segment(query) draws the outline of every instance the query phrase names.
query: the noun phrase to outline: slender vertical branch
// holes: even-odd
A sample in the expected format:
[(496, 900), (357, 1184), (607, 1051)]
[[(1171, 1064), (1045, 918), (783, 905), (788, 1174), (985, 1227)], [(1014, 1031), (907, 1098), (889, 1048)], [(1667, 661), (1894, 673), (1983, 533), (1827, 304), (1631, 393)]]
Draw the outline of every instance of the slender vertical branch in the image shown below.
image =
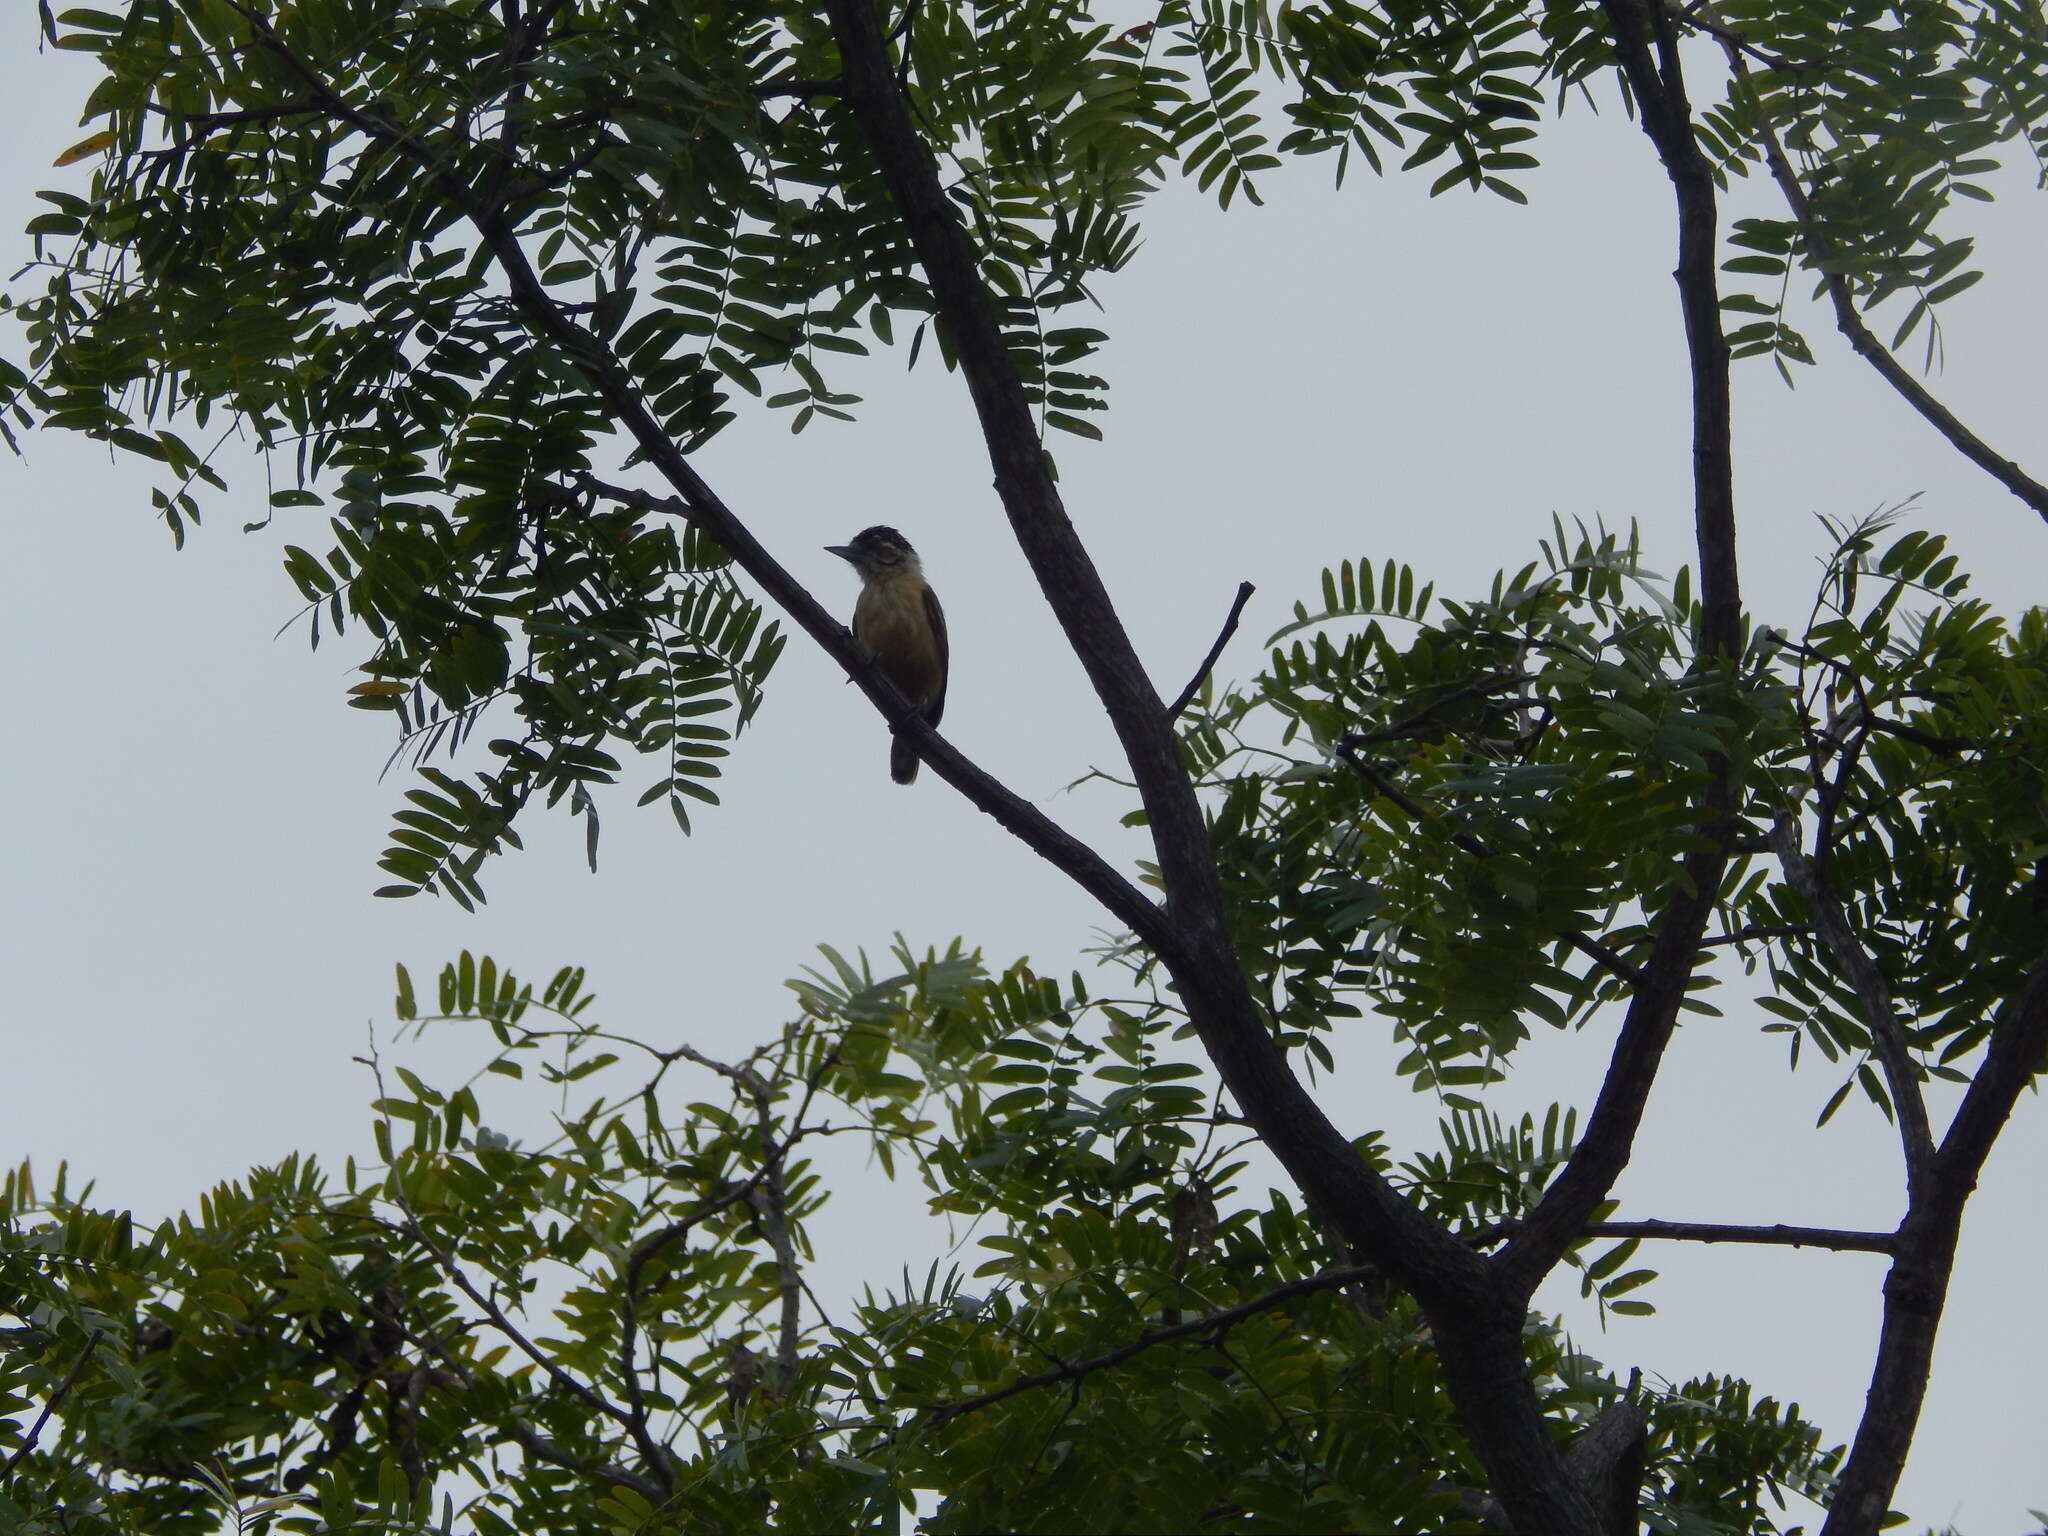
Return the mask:
[(1177, 719), (1201, 690), (1204, 683), (1237, 627), (1243, 611), (1255, 591), (1254, 583), (1245, 581), (1240, 584), (1222, 629), (1188, 684), (1168, 708), (1169, 717)]
[[(1730, 356), (1720, 322), (1717, 274), (1717, 206), (1712, 170), (1696, 140), (1674, 28), (1657, 0), (1603, 0), (1618, 59), (1642, 122), (1673, 187), (1678, 215), (1677, 283), (1690, 365), (1694, 518), (1702, 597), (1697, 664), (1706, 669), (1733, 664), (1741, 645), (1741, 605), (1734, 512)], [(1728, 764), (1717, 756), (1711, 760), (1700, 820), (1709, 845), (1685, 855), (1658, 920), (1652, 949), (1622, 1022), (1606, 1075), (1576, 1151), (1498, 1261), (1513, 1288), (1525, 1299), (1555, 1266), (1627, 1164), (1643, 1114), (1698, 960), (1735, 834)]]
[(1501, 1291), (1484, 1261), (1408, 1202), (1365, 1162), (1302, 1085), (1267, 1029), (1239, 963), (1201, 805), (1185, 770), (1173, 722), (1146, 673), (1050, 478), (1037, 431), (972, 248), (909, 110), (872, 0), (826, 0), (825, 9), (840, 50), (846, 101), (889, 190), (928, 281), (977, 411), (999, 494), (1015, 538), (1117, 733), (1148, 816), (1167, 900), (1163, 934), (1153, 946), (1182, 994), (1201, 1041), (1242, 1111), (1309, 1200), (1353, 1245), (1416, 1295), (1433, 1327), (1450, 1394), (1510, 1515), (1525, 1536), (1580, 1536), (1592, 1523), (1588, 1500), (1564, 1467), (1530, 1383), (1522, 1350), (1523, 1307)]
[(1893, 1103), (1905, 1161), (1909, 1201), (1917, 1196), (1924, 1184), (1935, 1150), (1916, 1068), (1887, 983), (1874, 958), (1855, 935), (1833, 891), (1800, 848), (1795, 818), (1781, 813), (1774, 825), (1770, 840), (1788, 882), (1813, 913), (1818, 934), (1841, 973), (1855, 991)]

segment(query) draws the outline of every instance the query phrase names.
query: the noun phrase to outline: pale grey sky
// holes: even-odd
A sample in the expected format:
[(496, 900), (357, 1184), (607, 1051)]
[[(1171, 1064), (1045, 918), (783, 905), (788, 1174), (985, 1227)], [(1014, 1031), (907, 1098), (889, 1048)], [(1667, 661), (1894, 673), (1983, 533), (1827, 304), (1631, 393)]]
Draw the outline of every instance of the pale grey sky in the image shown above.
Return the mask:
[[(324, 537), (324, 513), (286, 513), (256, 536), (263, 481), (246, 471), (181, 554), (152, 519), (139, 469), (54, 433), (0, 464), (0, 678), (12, 719), (0, 797), (12, 810), (1, 924), (15, 1075), (7, 1159), (70, 1160), (108, 1202), (156, 1216), (286, 1151), (367, 1151), (365, 1025), (388, 1029), (392, 962), (426, 977), (464, 946), (534, 975), (582, 963), (614, 1028), (721, 1052), (745, 1050), (789, 1013), (783, 982), (823, 943), (880, 950), (898, 929), (920, 946), (963, 934), (998, 965), (1021, 955), (1063, 972), (1102, 925), (1101, 915), (928, 774), (910, 791), (889, 783), (882, 726), (818, 655), (795, 641), (695, 838), (630, 803), (655, 772), (636, 768), (608, 810), (599, 875), (584, 871), (580, 827), (536, 818), (527, 850), (486, 868), (490, 904), (473, 917), (437, 900), (374, 901), (375, 858), (404, 782), (378, 782), (389, 722), (341, 706), (355, 652), (273, 634), (298, 606), (277, 551)], [(1106, 444), (1058, 443), (1066, 497), (1165, 692), (1192, 671), (1242, 578), (1260, 590), (1219, 671), (1240, 676), (1322, 567), (1348, 555), (1406, 559), (1453, 596), (1531, 558), (1553, 515), (1640, 522), (1651, 564), (1668, 572), (1689, 558), (1687, 414), (1667, 189), (1646, 144), (1622, 115), (1577, 112), (1549, 130), (1529, 209), (1358, 174), (1334, 197), (1321, 164), (1269, 180), (1269, 206), (1219, 213), (1184, 189), (1160, 197), (1132, 268), (1104, 287), (1112, 403)], [(910, 535), (947, 603), (955, 652), (946, 733), (986, 766), (1119, 858), (1140, 854), (1115, 789), (1060, 790), (1114, 747), (1008, 539), (958, 381), (895, 356), (859, 376), (860, 424), (790, 435), (776, 421), (742, 421), (701, 458), (706, 475), (787, 563), (844, 610), (852, 581), (822, 546), (878, 520)], [(1761, 620), (1798, 622), (1816, 577), (1817, 512), (1848, 518), (1919, 492), (1924, 521), (1952, 536), (1986, 596), (2008, 610), (2041, 598), (2048, 531), (1900, 405), (1812, 313), (1807, 329), (1824, 363), (1789, 392), (1761, 362), (1738, 373), (1738, 458), (1746, 596)], [(1675, 1046), (1622, 1194), (1630, 1216), (1888, 1226), (1899, 1201), (1895, 1142), (1854, 1105), (1821, 1134), (1809, 1129), (1835, 1078), (1782, 1071), (1782, 1048), (1729, 987), (1724, 1020), (1688, 1025)], [(2048, 1119), (2029, 1097), (1973, 1203), (1920, 1440), (1901, 1497), (1917, 1520), (1988, 1536), (2034, 1530), (2025, 1510), (2048, 1504), (2039, 1384), (2048, 1371), (2037, 1289), (2047, 1253), (2037, 1189)], [(1565, 1284), (1543, 1299), (1574, 1318), (1591, 1353), (1673, 1378), (1726, 1369), (1808, 1409), (1838, 1439), (1852, 1431), (1870, 1365), (1881, 1264), (1871, 1257), (1660, 1246), (1659, 1315), (1600, 1334)], [(2040, 471), (2042, 394), (2031, 367), (2048, 346), (2038, 269), (2048, 217), (2016, 177), (1976, 226), (1990, 277), (1948, 310), (1948, 365), (1937, 390), (1990, 441)], [(40, 186), (82, 187), (88, 168), (48, 168), (75, 133), (89, 61), (35, 50), (28, 7), (1, 41), (4, 225), (18, 231)], [(818, 1228), (821, 1256), (848, 1291), (929, 1259), (939, 1239), (906, 1189), (847, 1198)], [(1435, 1109), (1377, 1070), (1387, 1051), (1363, 1042), (1326, 1092), (1346, 1131), (1427, 1140)], [(1539, 1039), (1503, 1105), (1590, 1097), (1609, 1039)], [(458, 1040), (402, 1047), (403, 1058), (445, 1078), (476, 1059)]]

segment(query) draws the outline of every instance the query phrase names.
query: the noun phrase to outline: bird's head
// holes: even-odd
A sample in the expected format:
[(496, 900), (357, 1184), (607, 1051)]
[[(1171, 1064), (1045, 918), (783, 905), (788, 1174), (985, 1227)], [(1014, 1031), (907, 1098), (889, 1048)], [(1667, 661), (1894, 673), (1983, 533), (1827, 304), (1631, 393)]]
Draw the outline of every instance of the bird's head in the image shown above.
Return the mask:
[(919, 568), (918, 556), (907, 540), (896, 529), (878, 525), (863, 530), (846, 546), (826, 546), (828, 551), (848, 561), (865, 580), (900, 571), (916, 572)]

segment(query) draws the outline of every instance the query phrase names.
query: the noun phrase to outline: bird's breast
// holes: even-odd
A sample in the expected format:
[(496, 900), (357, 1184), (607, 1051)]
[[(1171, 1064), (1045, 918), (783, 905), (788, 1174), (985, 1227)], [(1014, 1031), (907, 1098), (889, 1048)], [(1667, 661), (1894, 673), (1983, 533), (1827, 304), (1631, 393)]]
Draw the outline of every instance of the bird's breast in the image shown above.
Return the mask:
[(916, 578), (877, 581), (865, 587), (856, 602), (853, 627), (856, 639), (875, 657), (897, 688), (914, 704), (927, 704), (943, 684), (937, 646), (924, 606), (924, 583)]

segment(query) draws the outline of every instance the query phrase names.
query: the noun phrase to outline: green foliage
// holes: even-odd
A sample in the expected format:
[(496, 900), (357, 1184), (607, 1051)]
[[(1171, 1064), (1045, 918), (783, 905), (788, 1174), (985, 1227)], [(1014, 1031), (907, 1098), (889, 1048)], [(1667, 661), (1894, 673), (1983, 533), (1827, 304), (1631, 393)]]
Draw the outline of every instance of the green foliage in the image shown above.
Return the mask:
[[(375, 1166), (287, 1159), (149, 1228), (18, 1171), (0, 1199), (0, 1533), (376, 1530), (1079, 1530), (1452, 1531), (1473, 1526), (1482, 1483), (1416, 1311), (1265, 1179), (1239, 1116), (1183, 1044), (1193, 1028), (1148, 954), (1116, 951), (1131, 997), (1013, 967), (996, 976), (958, 944), (873, 965), (826, 949), (777, 1037), (734, 1063), (599, 1028), (574, 970), (538, 989), (467, 955), (443, 973), (431, 1017), (401, 971), (399, 1018), (490, 1042), (476, 1076), (453, 1088), (378, 1068)], [(91, 182), (46, 194), (1, 431), (34, 422), (80, 431), (162, 466), (152, 505), (182, 542), (238, 436), (264, 455), (271, 519), (318, 517), (284, 555), (310, 640), (355, 645), (353, 706), (390, 713), (418, 778), (390, 836), (385, 893), (481, 899), (480, 869), (537, 801), (584, 816), (595, 860), (599, 796), (637, 751), (683, 830), (762, 697), (783, 637), (708, 540), (602, 481), (667, 444), (696, 449), (757, 402), (799, 430), (852, 415), (845, 362), (880, 347), (953, 354), (814, 11), (755, 0), (701, 9), (654, 0), (129, 0), (118, 10), (38, 8), (48, 37), (101, 63), (75, 150)], [(1184, 721), (1245, 971), (1279, 1041), (1322, 1071), (1356, 1030), (1385, 1030), (1444, 1112), (1438, 1146), (1357, 1146), (1421, 1210), (1481, 1246), (1532, 1212), (1577, 1141), (1570, 1111), (1505, 1120), (1486, 1101), (1535, 1027), (1582, 1028), (1626, 1009), (1692, 853), (1733, 837), (1689, 1011), (1742, 967), (1796, 1062), (1809, 1041), (1841, 1078), (1823, 1121), (1857, 1088), (1889, 1114), (1873, 1025), (1902, 1030), (1909, 1073), (1964, 1079), (2035, 951), (2048, 889), (2047, 617), (1992, 615), (1937, 539), (1883, 516), (1840, 525), (1821, 597), (1802, 628), (1756, 629), (1737, 659), (1703, 660), (1690, 578), (1645, 571), (1633, 538), (1558, 525), (1537, 561), (1456, 602), (1397, 565), (1345, 561), (1279, 633), (1260, 677), (1210, 694)], [(1545, 111), (1604, 88), (1613, 62), (1601, 6), (1172, 0), (1132, 27), (1071, 1), (972, 0), (889, 15), (889, 40), (1041, 429), (1100, 436), (1102, 331), (1067, 314), (1136, 252), (1144, 197), (1176, 173), (1228, 206), (1300, 154), (1400, 167), (1518, 201)], [(1977, 278), (1951, 216), (2009, 143), (2048, 152), (2048, 40), (2037, 6), (1732, 0), (1661, 15), (1679, 49), (1739, 60), (1697, 126), (1724, 179), (1785, 151), (1797, 182), (1788, 216), (1739, 223), (1726, 269), (1762, 285), (1725, 298), (1734, 350), (1804, 363), (1792, 269), (1833, 275), (1861, 305), (1909, 298), (1900, 343)], [(1554, 1435), (1570, 1444), (1632, 1395), (1651, 1423), (1641, 1513), (1659, 1531), (1771, 1531), (1781, 1491), (1826, 1499), (1836, 1458), (1800, 1415), (1732, 1380), (1627, 1388), (1543, 1317), (1529, 1318), (1525, 1365)], [(805, 1294), (829, 1137), (918, 1186), (954, 1240), (847, 1314)], [(1886, 1021), (1848, 984), (1774, 839), (1796, 843), (1889, 987)], [(1603, 1318), (1648, 1310), (1638, 1242), (1585, 1234), (1569, 1256)], [(559, 1100), (537, 1133), (517, 1095), (532, 1080)]]
[[(1241, 955), (1284, 1038), (1328, 1067), (1337, 1031), (1386, 1025), (1408, 1049), (1401, 1069), (1456, 1111), (1473, 1112), (1535, 1020), (1562, 1029), (1605, 1017), (1632, 994), (1626, 975), (1648, 957), (1649, 920), (1684, 877), (1676, 859), (1696, 842), (1701, 783), (1716, 756), (1736, 765), (1742, 817), (1764, 831), (1782, 816), (1805, 828), (1856, 931), (1889, 981), (1922, 1073), (1951, 1078), (1988, 1037), (1993, 1004), (2012, 993), (2034, 957), (2048, 863), (2048, 743), (2041, 736), (2048, 621), (2038, 609), (2010, 622), (1973, 597), (1944, 541), (1886, 514), (1831, 528), (1838, 542), (1814, 609), (1802, 631), (1760, 630), (1738, 668), (1702, 668), (1688, 642), (1695, 614), (1686, 572), (1666, 586), (1613, 534), (1555, 534), (1542, 563), (1498, 579), (1484, 603), (1443, 603), (1404, 569), (1345, 565), (1324, 575), (1322, 609), (1297, 608), (1262, 676), (1191, 711), (1183, 736), (1189, 762), (1215, 790), (1214, 833), (1236, 906)], [(1848, 1068), (1824, 1120), (1854, 1088), (1890, 1112), (1858, 999), (1759, 835), (1728, 864), (1714, 936), (1767, 978), (1766, 1026)], [(1711, 969), (1694, 976), (1688, 1010), (1715, 1013), (1701, 993), (1728, 979)], [(1484, 1158), (1503, 1170), (1517, 1159), (1496, 1146)]]
[[(1111, 951), (1124, 993), (1015, 966), (995, 975), (962, 945), (873, 961), (830, 949), (792, 985), (797, 1018), (739, 1062), (651, 1044), (597, 1025), (579, 971), (537, 987), (464, 954), (427, 999), (401, 969), (397, 1009), (404, 1028), (472, 1031), (490, 1054), (460, 1086), (380, 1068), (375, 1166), (266, 1168), (152, 1230), (16, 1174), (5, 1207), (13, 1444), (38, 1401), (57, 1410), (6, 1493), (25, 1532), (60, 1504), (112, 1531), (264, 1530), (401, 1529), (453, 1498), (476, 1531), (735, 1529), (1456, 1531), (1482, 1487), (1415, 1308), (1260, 1175), (1257, 1151), (1207, 1072), (1185, 1056), (1186, 1015), (1143, 953)], [(1578, 1027), (1618, 1009), (1697, 830), (1685, 811), (1715, 756), (1738, 764), (1736, 815), (1801, 829), (1855, 933), (1883, 965), (1917, 1071), (1961, 1078), (2038, 943), (2048, 620), (1998, 618), (1972, 597), (1944, 542), (1889, 513), (1841, 526), (1813, 613), (1799, 633), (1760, 628), (1737, 664), (1698, 660), (1689, 579), (1645, 571), (1632, 538), (1558, 527), (1536, 563), (1497, 579), (1482, 601), (1445, 600), (1401, 567), (1344, 563), (1278, 635), (1264, 674), (1194, 712), (1183, 740), (1208, 789), (1247, 964), (1287, 1041), (1325, 1060), (1347, 1030), (1388, 1028), (1446, 1109), (1438, 1144), (1397, 1152), (1368, 1135), (1358, 1150), (1429, 1216), (1482, 1246), (1530, 1214), (1578, 1142), (1577, 1115), (1561, 1107), (1509, 1122), (1484, 1102), (1531, 1026)], [(1800, 1414), (1732, 1379), (1627, 1387), (1540, 1315), (1525, 1330), (1526, 1360), (1545, 1412), (1567, 1441), (1631, 1394), (1650, 1419), (1642, 1513), (1656, 1530), (1770, 1532), (1787, 1494), (1827, 1500), (1837, 1456)], [(1762, 983), (1769, 1028), (1815, 1046), (1885, 1108), (1867, 1021), (1815, 935), (1811, 912), (1758, 836), (1725, 874), (1716, 939)], [(917, 1181), (935, 1221), (933, 1248), (848, 1312), (806, 1296), (816, 1214), (851, 1164), (815, 1160), (826, 1140), (864, 1145), (877, 1175)], [(1651, 1310), (1641, 1238), (1591, 1233), (1567, 1256), (1603, 1317)], [(539, 1135), (508, 1133), (526, 1080), (562, 1096)], [(1695, 991), (1733, 979), (1732, 963), (1700, 972)]]
[[(1017, 966), (994, 976), (957, 943), (943, 953), (896, 950), (886, 973), (835, 952), (793, 986), (802, 1010), (774, 1039), (732, 1064), (616, 1034), (597, 1023), (579, 971), (536, 987), (467, 953), (441, 973), (433, 1013), (401, 969), (397, 1009), (402, 1029), (467, 1032), (487, 1055), (459, 1087), (379, 1066), (375, 1166), (349, 1162), (337, 1177), (297, 1157), (215, 1189), (191, 1213), (146, 1228), (17, 1172), (5, 1190), (0, 1303), (11, 1329), (0, 1445), (22, 1447), (27, 1409), (57, 1393), (54, 1416), (0, 1493), (0, 1530), (69, 1533), (463, 1529), (484, 1533), (706, 1530), (1477, 1531), (1456, 1500), (1480, 1478), (1442, 1392), (1422, 1319), (1369, 1276), (1255, 1304), (1342, 1261), (1316, 1220), (1254, 1181), (1190, 1066), (1170, 1060), (1171, 1010), (1093, 998)], [(1733, 1382), (1638, 1391), (1652, 1421), (1650, 1510), (1693, 1529), (1773, 1530), (1756, 1501), (1774, 1485), (1823, 1492), (1830, 1462), (1811, 1427)], [(840, 1138), (869, 1147), (880, 1169), (918, 1178), (956, 1247), (847, 1311), (805, 1299), (815, 1215), (832, 1192), (815, 1148)], [(1625, 1389), (1541, 1317), (1526, 1336), (1539, 1391), (1564, 1435), (1578, 1434)], [(1469, 1121), (1447, 1127), (1446, 1159), (1422, 1159), (1415, 1188), (1453, 1214), (1520, 1213), (1548, 1167), (1539, 1158), (1489, 1196), (1458, 1188), (1490, 1156)], [(1082, 1378), (975, 1401), (1055, 1362), (1085, 1363), (1146, 1333), (1251, 1302), (1230, 1328), (1190, 1330)], [(559, 1087), (560, 1105), (531, 1140), (491, 1126), (529, 1076)], [(1542, 1134), (1547, 1156), (1571, 1130), (1554, 1115)]]
[(1793, 724), (1782, 686), (1747, 663), (1738, 678), (1695, 667), (1688, 637), (1690, 593), (1684, 575), (1667, 593), (1612, 534), (1579, 535), (1574, 543), (1560, 527), (1541, 564), (1501, 577), (1482, 603), (1441, 603), (1442, 619), (1426, 619), (1434, 595), (1403, 568), (1326, 571), (1322, 612), (1298, 608), (1263, 676), (1192, 717), (1184, 735), (1192, 764), (1224, 788), (1214, 824), (1239, 911), (1240, 950), (1284, 1032), (1328, 1065), (1323, 1034), (1370, 1006), (1411, 1047), (1401, 1070), (1457, 1108), (1477, 1108), (1467, 1089), (1495, 1080), (1532, 1019), (1564, 1028), (1625, 989), (1597, 955), (1636, 951), (1677, 875), (1672, 859), (1697, 840), (1696, 806), (1713, 757), (1745, 759), (1790, 738)]
[[(1777, 664), (1802, 701), (1805, 737), (1784, 766), (1805, 781), (1800, 801), (1816, 819), (1816, 842), (1850, 921), (1886, 976), (1923, 1072), (1950, 1079), (1990, 1035), (1992, 1008), (2032, 963), (2048, 888), (2048, 756), (2040, 705), (2048, 672), (2048, 616), (2035, 609), (2010, 622), (1967, 593), (1967, 580), (1939, 537), (1911, 529), (1880, 545), (1897, 521), (1887, 514), (1837, 528), (1840, 541), (1803, 642), (1777, 639)], [(1887, 1091), (1871, 1065), (1869, 1032), (1852, 994), (1812, 937), (1773, 940), (1763, 953), (1773, 992), (1764, 1002), (1797, 1061), (1804, 1042), (1852, 1069), (1822, 1117), (1832, 1113), (1854, 1085), (1889, 1114)], [(1787, 924), (1809, 917), (1799, 897), (1782, 886), (1758, 886), (1744, 890), (1736, 917), (1747, 925)]]
[[(690, 801), (709, 805), (729, 738), (754, 710), (781, 639), (709, 547), (598, 499), (585, 474), (635, 455), (613, 439), (627, 414), (687, 449), (704, 443), (753, 398), (800, 430), (858, 404), (834, 373), (875, 345), (952, 350), (872, 159), (837, 93), (835, 45), (810, 11), (758, 2), (685, 13), (661, 0), (592, 0), (505, 8), (424, 0), (304, 0), (272, 11), (218, 0), (128, 0), (124, 8), (45, 13), (51, 39), (102, 64), (70, 162), (93, 165), (89, 187), (48, 191), (20, 299), (32, 368), (0, 364), (12, 420), (80, 430), (161, 465), (153, 506), (180, 541), (224, 482), (214, 460), (237, 437), (265, 455), (272, 517), (327, 516), (285, 559), (313, 642), (346, 633), (365, 656), (351, 704), (392, 712), (416, 767), (485, 743), (488, 767), (425, 772), (383, 858), (391, 896), (432, 889), (474, 903), (481, 869), (536, 800), (586, 817), (594, 857), (599, 788), (621, 775), (621, 747), (660, 762), (649, 790), (688, 830)], [(1107, 383), (1092, 361), (1106, 333), (1064, 317), (1137, 250), (1142, 198), (1175, 172), (1230, 203), (1295, 154), (1429, 170), (1437, 193), (1460, 185), (1520, 200), (1545, 108), (1594, 90), (1612, 63), (1598, 6), (1469, 0), (1447, 7), (1169, 0), (1139, 26), (1111, 25), (1077, 0), (1030, 5), (911, 6), (893, 29), (921, 126), (963, 213), (1041, 427), (1097, 437)], [(1703, 108), (1703, 137), (1725, 172), (1745, 173), (1774, 134), (1795, 158), (1822, 244), (1785, 219), (1744, 221), (1728, 269), (1776, 280), (1774, 295), (1730, 294), (1736, 350), (1810, 360), (1788, 307), (1791, 263), (1824, 264), (1869, 304), (1912, 293), (1900, 338), (1975, 279), (1968, 236), (1936, 233), (2005, 141), (2048, 147), (2048, 40), (2035, 7), (1924, 2), (1903, 12), (1775, 0), (1722, 7), (1706, 49), (1739, 37), (1751, 66)], [(1528, 974), (1502, 980), (1502, 1007), (1527, 998)], [(492, 231), (516, 234), (516, 258), (486, 246)]]
[(1716, 12), (1742, 42), (1746, 65), (1722, 103), (1703, 112), (1701, 139), (1726, 173), (1746, 175), (1774, 138), (1791, 159), (1815, 233), (1803, 239), (1794, 219), (1741, 220), (1730, 239), (1747, 253), (1725, 262), (1725, 271), (1780, 279), (1774, 295), (1731, 294), (1722, 308), (1750, 319), (1729, 333), (1737, 352), (1774, 355), (1779, 363), (1813, 361), (1805, 341), (1787, 319), (1792, 262), (1843, 278), (1861, 306), (1874, 308), (1899, 295), (1912, 297), (1890, 343), (1898, 347), (1925, 325), (1927, 362), (1940, 355), (1934, 310), (1978, 282), (1970, 236), (1943, 233), (1955, 200), (1989, 201), (1981, 179), (1999, 167), (2001, 147), (2017, 140), (2038, 168), (2048, 139), (2048, 23), (2037, 5), (2000, 0), (1987, 4), (1730, 4)]

